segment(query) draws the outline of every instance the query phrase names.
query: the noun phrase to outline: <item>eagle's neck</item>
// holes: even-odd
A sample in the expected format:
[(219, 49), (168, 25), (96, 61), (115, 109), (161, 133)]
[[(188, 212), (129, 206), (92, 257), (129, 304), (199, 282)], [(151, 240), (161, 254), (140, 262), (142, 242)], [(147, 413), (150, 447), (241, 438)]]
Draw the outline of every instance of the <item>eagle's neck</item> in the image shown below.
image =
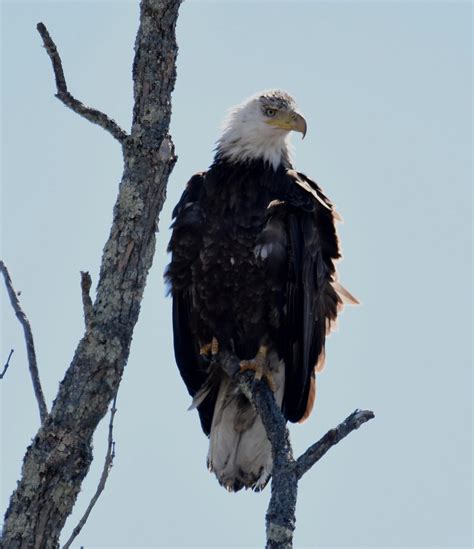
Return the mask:
[(288, 169), (292, 168), (291, 151), (287, 132), (276, 132), (270, 127), (267, 132), (257, 131), (252, 131), (251, 127), (247, 128), (228, 126), (224, 131), (217, 143), (216, 152), (216, 158), (224, 159), (233, 162), (246, 162), (250, 161), (261, 160), (275, 170), (281, 165)]

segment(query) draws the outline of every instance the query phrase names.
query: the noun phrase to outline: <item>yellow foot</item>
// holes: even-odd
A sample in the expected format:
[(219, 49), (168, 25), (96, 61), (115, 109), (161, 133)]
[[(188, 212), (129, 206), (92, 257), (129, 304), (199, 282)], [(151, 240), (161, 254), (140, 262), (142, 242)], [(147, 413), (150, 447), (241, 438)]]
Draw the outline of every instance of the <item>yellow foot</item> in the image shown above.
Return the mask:
[(200, 347), (200, 355), (205, 357), (210, 355), (215, 356), (218, 354), (219, 350), (219, 345), (217, 340), (214, 336), (212, 340), (212, 341)]
[(200, 347), (200, 351), (199, 351), (201, 356), (207, 356), (210, 354), (211, 348), (211, 343), (208, 343)]
[(273, 379), (273, 377), (268, 367), (268, 362), (267, 358), (268, 350), (268, 346), (262, 345), (259, 349), (256, 356), (251, 360), (242, 360), (240, 363), (240, 372), (244, 372), (250, 370), (255, 372), (255, 379), (259, 380), (264, 378), (271, 389), (274, 393), (276, 390), (276, 385)]

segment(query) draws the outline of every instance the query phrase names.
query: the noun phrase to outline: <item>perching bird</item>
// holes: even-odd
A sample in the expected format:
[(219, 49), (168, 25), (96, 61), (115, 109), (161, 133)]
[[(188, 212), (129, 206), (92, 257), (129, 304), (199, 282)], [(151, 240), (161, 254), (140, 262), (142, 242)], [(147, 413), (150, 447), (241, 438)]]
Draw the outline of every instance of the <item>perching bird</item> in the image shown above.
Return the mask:
[(209, 169), (192, 177), (173, 213), (173, 231), (169, 247), (172, 257), (165, 276), (170, 285), (173, 302), (174, 349), (178, 368), (199, 413), (203, 432), (211, 437), (207, 464), (226, 489), (236, 491), (243, 487), (260, 490), (267, 484), (272, 468), (271, 448), (259, 416), (239, 389), (234, 375), (215, 365), (212, 356), (225, 351), (235, 354), (240, 362), (240, 370), (252, 369), (267, 380), (286, 419), (292, 422), (301, 422), (308, 417), (314, 404), (316, 387), (315, 373), (322, 369), (325, 357), (325, 339), (344, 303), (358, 303), (337, 281), (334, 262), (341, 256), (334, 223), (338, 217), (332, 205), (316, 183), (293, 168), (288, 139), (291, 130), (306, 134), (306, 121), (296, 108), (293, 98), (283, 91), (273, 90), (257, 94), (231, 110), (216, 148), (215, 158)]

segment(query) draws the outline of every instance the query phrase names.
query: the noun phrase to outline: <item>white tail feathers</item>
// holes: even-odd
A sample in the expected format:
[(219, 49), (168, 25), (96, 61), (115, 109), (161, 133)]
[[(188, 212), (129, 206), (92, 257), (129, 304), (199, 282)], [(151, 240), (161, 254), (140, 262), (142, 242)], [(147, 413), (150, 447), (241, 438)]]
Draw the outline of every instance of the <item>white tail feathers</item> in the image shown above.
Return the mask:
[[(243, 487), (250, 488), (258, 491), (264, 488), (271, 473), (272, 465), (271, 447), (261, 420), (251, 404), (239, 389), (235, 381), (224, 375), (219, 390), (212, 421), (208, 459), (208, 468), (215, 473), (220, 483), (230, 491), (238, 490)], [(278, 405), (281, 406), (284, 390), (284, 362), (279, 360), (277, 354), (273, 351), (268, 354), (269, 366), (276, 388), (275, 397)]]

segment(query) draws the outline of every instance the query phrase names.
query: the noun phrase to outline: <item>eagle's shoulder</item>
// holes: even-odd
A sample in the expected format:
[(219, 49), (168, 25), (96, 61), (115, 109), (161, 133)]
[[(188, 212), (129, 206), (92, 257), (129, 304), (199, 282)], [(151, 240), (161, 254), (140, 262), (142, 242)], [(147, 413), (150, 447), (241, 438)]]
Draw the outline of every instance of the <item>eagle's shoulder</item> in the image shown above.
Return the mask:
[(197, 173), (193, 175), (187, 183), (184, 191), (179, 201), (173, 210), (172, 215), (173, 219), (177, 218), (182, 212), (185, 208), (194, 203), (199, 199), (201, 193), (207, 171), (203, 171)]

